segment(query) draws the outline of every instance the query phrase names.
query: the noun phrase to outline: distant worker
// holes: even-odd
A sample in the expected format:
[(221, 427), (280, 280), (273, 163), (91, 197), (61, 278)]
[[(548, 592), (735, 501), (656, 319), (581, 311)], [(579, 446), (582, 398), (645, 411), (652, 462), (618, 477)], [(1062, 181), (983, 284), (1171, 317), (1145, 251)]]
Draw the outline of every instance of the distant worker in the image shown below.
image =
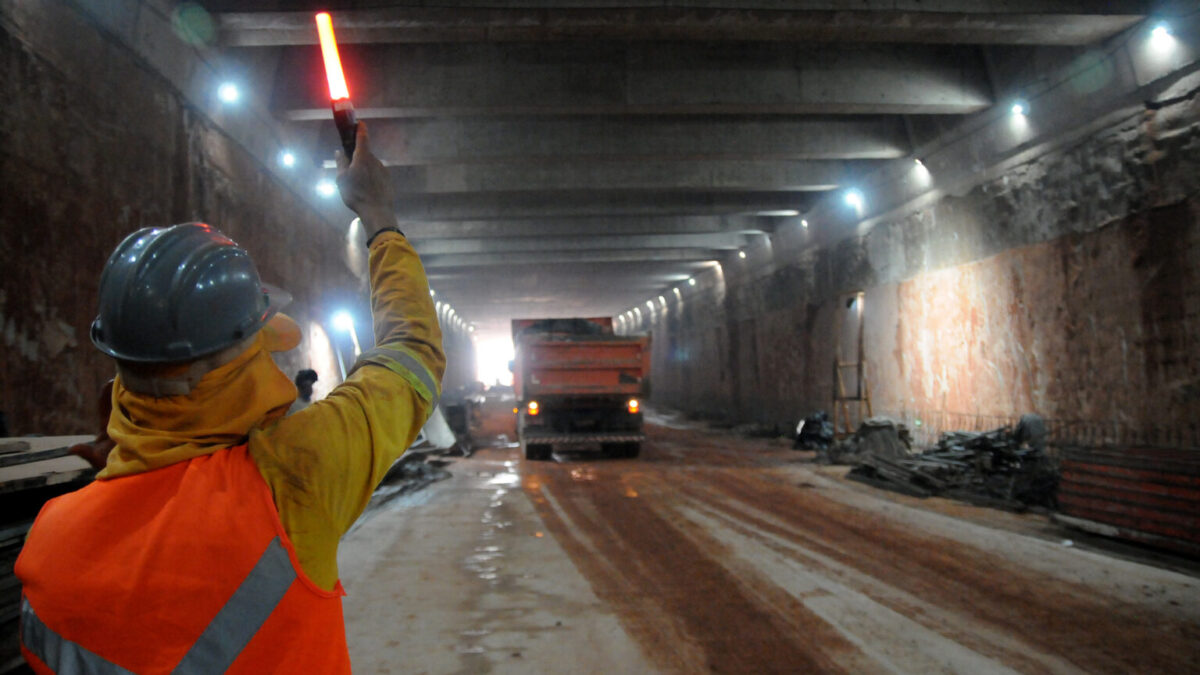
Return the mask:
[(308, 407), (312, 402), (313, 390), (313, 386), (319, 379), (318, 375), (315, 370), (309, 369), (302, 369), (297, 374), (294, 381), (298, 391), (298, 396), (289, 409), (288, 414), (292, 414)]
[(302, 415), (283, 417), (298, 392), (269, 354), (297, 346), (300, 336), (297, 324), (278, 312), (288, 295), (263, 284), (248, 254), (214, 228), (196, 223), (136, 231), (118, 246), (101, 276), (99, 311), (90, 333), (97, 348), (115, 359), (117, 370), (107, 431), (115, 445), (95, 483), (46, 503), (31, 529), (15, 570), (24, 587), (20, 613), (22, 653), (36, 672), (137, 673), (350, 673), (336, 560), (338, 541), (361, 513), (387, 470), (412, 442), (437, 402), (446, 359), (426, 277), (416, 252), (396, 226), (389, 180), (382, 163), (371, 153), (365, 125), (360, 123), (353, 163), (339, 162), (340, 195), (366, 226), (376, 347), (360, 356), (346, 380)]

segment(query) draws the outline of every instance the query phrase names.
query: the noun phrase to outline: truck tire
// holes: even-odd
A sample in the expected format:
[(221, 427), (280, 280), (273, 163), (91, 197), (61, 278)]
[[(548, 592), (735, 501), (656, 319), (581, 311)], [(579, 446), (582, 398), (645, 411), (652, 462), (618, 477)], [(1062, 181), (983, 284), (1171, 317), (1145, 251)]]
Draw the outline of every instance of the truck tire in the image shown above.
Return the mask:
[(623, 443), (623, 449), (622, 456), (626, 458), (637, 458), (640, 453), (641, 446), (640, 442)]
[(551, 458), (552, 451), (552, 446), (548, 444), (527, 444), (525, 446), (525, 459), (532, 461), (545, 461)]

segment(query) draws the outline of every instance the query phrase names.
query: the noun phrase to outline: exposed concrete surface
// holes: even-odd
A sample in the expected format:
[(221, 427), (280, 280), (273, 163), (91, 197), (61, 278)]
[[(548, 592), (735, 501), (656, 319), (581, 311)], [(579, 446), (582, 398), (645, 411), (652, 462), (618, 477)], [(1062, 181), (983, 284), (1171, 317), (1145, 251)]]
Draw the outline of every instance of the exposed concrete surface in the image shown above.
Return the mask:
[[(705, 414), (786, 424), (832, 404), (834, 357), (853, 362), (858, 357), (857, 325), (863, 321), (864, 354), (875, 409), (909, 420), (945, 417), (948, 429), (984, 418), (1001, 423), (1022, 412), (1037, 411), (1051, 419), (1140, 430), (1168, 426), (1185, 442), (1195, 436), (1200, 376), (1195, 329), (1200, 261), (1200, 182), (1200, 109), (1195, 93), (1184, 92), (1172, 105), (1131, 118), (1027, 164), (960, 197), (947, 197), (900, 220), (881, 223), (863, 235), (798, 253), (787, 243), (802, 235), (795, 225), (749, 249), (747, 259), (727, 259), (651, 312), (643, 306), (632, 327), (654, 331), (655, 400)], [(864, 303), (847, 306), (858, 291), (864, 291)]]
[(450, 466), (455, 477), (374, 516), (343, 542), (342, 572), (347, 591), (347, 627), (356, 670), (375, 672), (995, 672), (1182, 672), (1193, 668), (1200, 638), (1200, 609), (1194, 601), (1200, 580), (1186, 564), (1167, 567), (1144, 564), (1153, 556), (1116, 557), (1082, 542), (1064, 545), (1072, 533), (1047, 524), (1044, 516), (1001, 513), (937, 500), (924, 501), (880, 493), (804, 463), (782, 445), (675, 425), (653, 426), (641, 460), (596, 460), (580, 454), (545, 463), (522, 462), (514, 449), (491, 449)]
[[(84, 10), (65, 1), (7, 2), (0, 6), (0, 93), (8, 103), (0, 110), (0, 127), (6, 130), (0, 160), (0, 403), (12, 434), (92, 432), (95, 394), (114, 372), (111, 362), (91, 346), (88, 334), (95, 313), (100, 272), (109, 253), (124, 236), (142, 227), (193, 221), (210, 222), (251, 252), (263, 280), (288, 289), (295, 299), (285, 310), (299, 322), (305, 339), (300, 348), (276, 358), (287, 374), (309, 366), (319, 371), (318, 397), (340, 379), (332, 345), (341, 344), (348, 361), (353, 357), (343, 337), (324, 327), (336, 309), (351, 308), (359, 318), (359, 337), (370, 343), (369, 310), (361, 284), (344, 261), (346, 225), (335, 226), (298, 194), (298, 186), (284, 180), (229, 132), (230, 119), (211, 117), (181, 90), (185, 76), (204, 66), (193, 49), (181, 48), (170, 32), (169, 13), (160, 2), (147, 0), (142, 12), (119, 16), (115, 3), (104, 18), (140, 36), (136, 50), (105, 33)], [(445, 383), (449, 388), (474, 380), (473, 349), (465, 332), (447, 325), (447, 348), (453, 355)], [(141, 56), (154, 51), (182, 69), (159, 73), (147, 68)], [(252, 133), (257, 142), (274, 141), (260, 129)]]

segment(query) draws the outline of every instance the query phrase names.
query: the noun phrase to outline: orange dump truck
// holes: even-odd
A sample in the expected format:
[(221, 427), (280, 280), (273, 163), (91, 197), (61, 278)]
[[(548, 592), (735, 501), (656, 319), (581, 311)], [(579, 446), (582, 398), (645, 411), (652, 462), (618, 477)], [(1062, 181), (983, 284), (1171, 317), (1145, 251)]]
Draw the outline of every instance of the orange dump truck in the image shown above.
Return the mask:
[(576, 449), (598, 449), (612, 456), (636, 457), (643, 442), (641, 400), (646, 393), (649, 370), (649, 338), (644, 336), (614, 336), (611, 317), (591, 318), (514, 320), (512, 326), (516, 358), (513, 365), (515, 394), (518, 408), (518, 433), (526, 459), (548, 460), (555, 446)]

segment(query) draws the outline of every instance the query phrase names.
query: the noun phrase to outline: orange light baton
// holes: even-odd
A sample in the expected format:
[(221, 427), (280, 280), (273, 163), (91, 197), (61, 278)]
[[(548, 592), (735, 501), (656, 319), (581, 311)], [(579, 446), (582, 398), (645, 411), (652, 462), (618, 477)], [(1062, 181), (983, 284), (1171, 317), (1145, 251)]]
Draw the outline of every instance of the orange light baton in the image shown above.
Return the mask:
[(330, 93), (333, 115), (347, 160), (352, 159), (355, 148), (357, 123), (354, 109), (349, 97), (349, 93), (338, 52), (330, 14), (326, 12), (318, 13), (315, 17)]

